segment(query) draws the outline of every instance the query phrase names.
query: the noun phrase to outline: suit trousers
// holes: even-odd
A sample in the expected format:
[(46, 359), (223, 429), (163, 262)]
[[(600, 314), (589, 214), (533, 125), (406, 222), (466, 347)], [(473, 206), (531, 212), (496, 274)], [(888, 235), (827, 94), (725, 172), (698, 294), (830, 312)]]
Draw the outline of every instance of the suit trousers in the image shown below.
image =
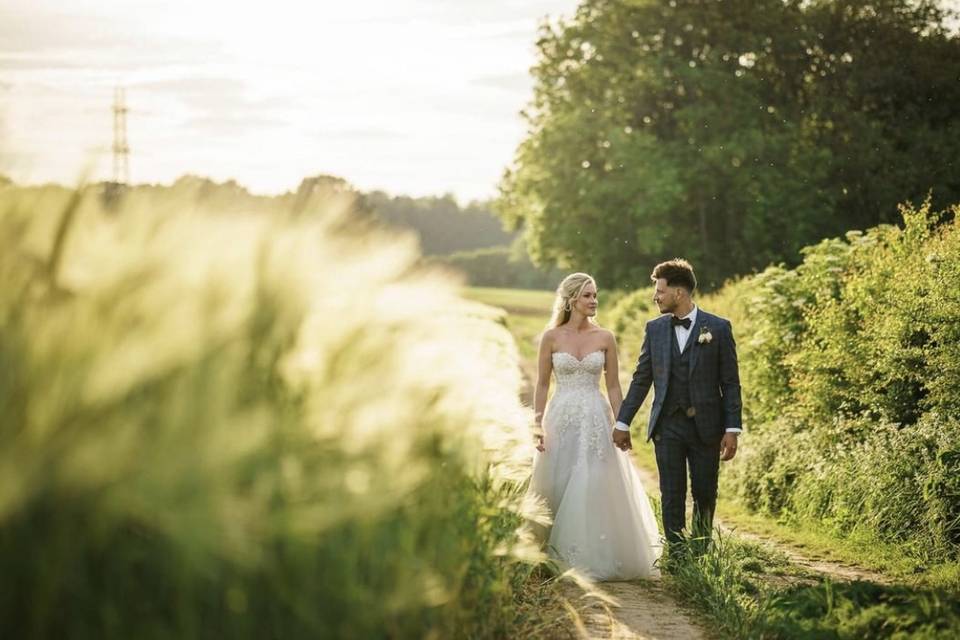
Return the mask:
[(692, 532), (695, 537), (705, 537), (710, 535), (717, 498), (720, 444), (706, 444), (700, 439), (694, 419), (680, 412), (667, 416), (661, 416), (654, 433), (654, 445), (660, 484), (663, 526), (667, 543), (682, 541), (685, 519), (688, 466), (693, 500), (693, 515)]

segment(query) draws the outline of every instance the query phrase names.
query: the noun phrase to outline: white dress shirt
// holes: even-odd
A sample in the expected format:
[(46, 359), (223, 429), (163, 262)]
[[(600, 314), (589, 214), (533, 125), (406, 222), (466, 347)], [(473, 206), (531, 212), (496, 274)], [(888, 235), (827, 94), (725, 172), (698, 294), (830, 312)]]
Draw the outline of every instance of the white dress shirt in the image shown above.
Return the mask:
[(694, 305), (692, 311), (681, 319), (690, 319), (690, 324), (688, 329), (682, 325), (677, 325), (673, 327), (680, 351), (683, 352), (685, 349), (690, 335), (696, 322), (698, 312), (698, 308)]
[[(687, 345), (689, 338), (697, 319), (698, 309), (695, 304), (692, 311), (682, 318), (681, 320), (689, 318), (690, 322), (689, 328), (679, 325), (673, 327), (675, 335), (680, 351), (683, 352)], [(629, 426), (621, 422), (617, 421), (615, 425), (616, 430), (629, 431)], [(742, 430), (738, 428), (727, 428), (725, 432), (737, 433), (741, 433)]]

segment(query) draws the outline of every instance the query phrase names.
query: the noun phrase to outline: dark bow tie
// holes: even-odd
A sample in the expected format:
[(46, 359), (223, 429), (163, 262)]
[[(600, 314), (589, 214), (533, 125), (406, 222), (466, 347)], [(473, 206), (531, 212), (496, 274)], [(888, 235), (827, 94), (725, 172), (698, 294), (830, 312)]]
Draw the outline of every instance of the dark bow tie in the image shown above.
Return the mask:
[(671, 320), (671, 325), (675, 327), (678, 326), (682, 326), (689, 331), (691, 324), (691, 319), (687, 318), (679, 319), (672, 315)]

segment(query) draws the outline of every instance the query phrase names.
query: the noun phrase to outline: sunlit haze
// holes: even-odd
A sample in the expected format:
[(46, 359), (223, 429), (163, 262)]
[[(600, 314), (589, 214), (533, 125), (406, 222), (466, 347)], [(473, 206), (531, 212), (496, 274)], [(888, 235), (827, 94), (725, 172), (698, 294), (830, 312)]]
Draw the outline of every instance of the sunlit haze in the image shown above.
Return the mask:
[(570, 15), (576, 0), (375, 0), (255, 3), (167, 0), (105, 0), (71, 3), (54, 0), (0, 0), (0, 172), (22, 182), (75, 182), (87, 171), (92, 179), (110, 178), (113, 87), (127, 87), (131, 182), (168, 182), (187, 172), (222, 180), (233, 178), (257, 192), (272, 193), (294, 188), (304, 176), (326, 173), (344, 177), (361, 189), (418, 195), (451, 192), (463, 201), (491, 196), (525, 129), (519, 113), (532, 93), (528, 70), (534, 60), (537, 26), (544, 16)]

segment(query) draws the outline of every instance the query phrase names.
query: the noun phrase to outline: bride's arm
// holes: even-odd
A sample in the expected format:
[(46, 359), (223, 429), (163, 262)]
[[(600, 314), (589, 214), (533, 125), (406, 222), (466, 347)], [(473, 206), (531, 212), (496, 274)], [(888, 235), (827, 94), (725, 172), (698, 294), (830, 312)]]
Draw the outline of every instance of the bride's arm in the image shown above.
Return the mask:
[(606, 350), (606, 365), (605, 378), (609, 401), (615, 417), (618, 414), (622, 403), (623, 397), (619, 376), (619, 365), (616, 340), (613, 333), (609, 331)]
[(538, 372), (536, 385), (534, 391), (535, 435), (538, 451), (544, 451), (542, 421), (548, 395), (550, 379), (552, 372), (552, 350), (554, 338), (553, 330), (547, 330), (541, 335), (538, 357)]

